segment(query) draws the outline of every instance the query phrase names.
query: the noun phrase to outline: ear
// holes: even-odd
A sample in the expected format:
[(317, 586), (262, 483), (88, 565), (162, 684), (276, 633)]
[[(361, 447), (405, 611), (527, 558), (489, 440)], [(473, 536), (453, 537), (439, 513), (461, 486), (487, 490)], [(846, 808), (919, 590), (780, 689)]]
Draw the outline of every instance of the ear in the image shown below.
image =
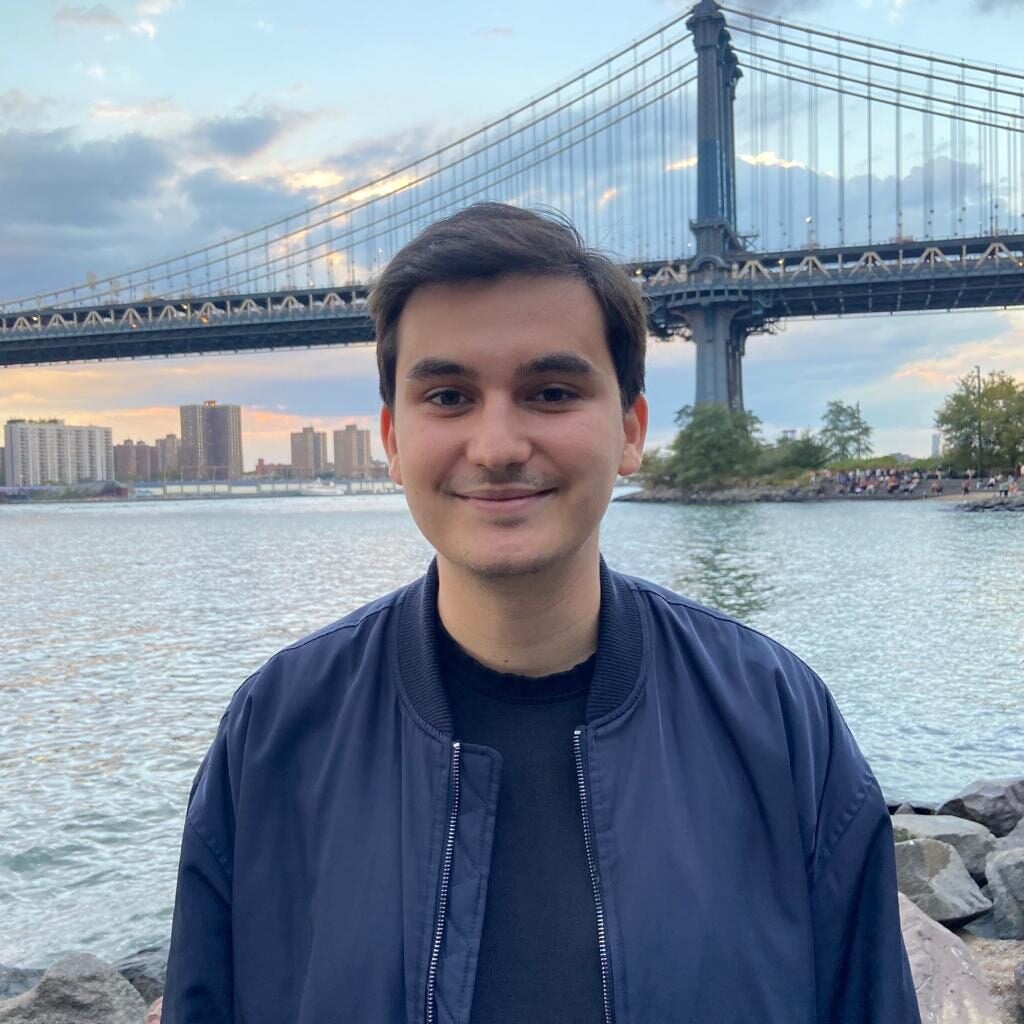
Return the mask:
[(636, 472), (641, 464), (648, 423), (649, 411), (645, 396), (641, 394), (636, 399), (630, 409), (626, 411), (623, 421), (625, 440), (619, 468), (619, 476), (627, 476)]
[(390, 407), (386, 404), (381, 407), (380, 418), (380, 430), (381, 440), (386, 454), (390, 479), (398, 485), (402, 485), (401, 470), (395, 431), (394, 415)]

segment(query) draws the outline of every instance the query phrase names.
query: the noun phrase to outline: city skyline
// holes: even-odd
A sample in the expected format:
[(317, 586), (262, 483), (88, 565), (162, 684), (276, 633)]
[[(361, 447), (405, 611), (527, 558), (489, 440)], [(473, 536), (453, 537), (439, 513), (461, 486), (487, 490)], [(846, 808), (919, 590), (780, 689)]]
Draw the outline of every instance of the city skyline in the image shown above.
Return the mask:
[[(346, 444), (347, 448), (341, 458), (349, 470), (357, 475), (369, 470), (371, 463), (384, 461), (377, 458), (373, 430), (363, 426), (352, 416), (325, 417), (320, 429), (314, 424), (304, 423), (299, 430), (290, 432), (287, 457), (278, 457), (279, 445), (268, 451), (258, 450), (243, 461), (243, 473), (257, 472), (261, 465), (296, 466), (296, 439), (308, 433), (315, 436), (315, 442), (324, 446), (319, 459), (314, 458), (308, 467), (310, 476), (317, 476), (328, 470), (337, 471), (339, 445)], [(195, 406), (177, 406), (172, 409), (177, 422), (176, 427), (162, 436), (154, 436), (143, 431), (132, 434), (119, 433), (108, 424), (90, 423), (73, 424), (58, 416), (25, 417), (0, 415), (0, 424), (20, 424), (37, 425), (56, 424), (74, 430), (104, 430), (111, 439), (111, 463), (121, 474), (132, 477), (157, 478), (166, 465), (173, 464), (173, 468), (180, 469), (179, 456), (182, 439), (181, 421), (184, 410)], [(245, 431), (246, 410), (241, 408), (241, 432), (243, 453), (247, 448), (246, 437), (262, 435)], [(153, 471), (140, 474), (136, 468), (136, 451), (128, 452), (129, 447), (137, 450), (142, 466), (152, 467)], [(202, 405), (218, 405), (225, 409), (231, 404), (206, 399)], [(303, 469), (308, 468), (301, 456), (298, 465)], [(0, 445), (0, 456), (5, 448)], [(359, 435), (355, 440), (350, 434)]]
[[(184, 404), (201, 404), (212, 393), (227, 395), (230, 386), (208, 388), (202, 382), (193, 401), (171, 403), (163, 401), (123, 409), (104, 407), (90, 401), (73, 387), (65, 393), (62, 386), (56, 386), (57, 400), (52, 403), (40, 396), (14, 392), (15, 402), (5, 401), (3, 386), (7, 374), (20, 374), (19, 369), (4, 369), (0, 374), (0, 424), (14, 419), (39, 420), (62, 418), (83, 426), (98, 422), (111, 428), (116, 444), (143, 439), (149, 443), (171, 434), (181, 435), (179, 407)], [(260, 457), (268, 463), (290, 464), (291, 458), (291, 434), (308, 427), (328, 433), (351, 423), (370, 432), (372, 458), (383, 459), (383, 450), (376, 435), (378, 419), (376, 414), (327, 413), (313, 416), (290, 410), (275, 402), (251, 404), (235, 401), (242, 409), (242, 441), (245, 471), (253, 471)], [(162, 399), (166, 390), (162, 380), (149, 381)], [(137, 365), (167, 369), (166, 362), (142, 361)], [(115, 378), (118, 368), (128, 367), (127, 363), (112, 363)], [(98, 367), (94, 364), (82, 370), (93, 376)], [(33, 373), (44, 374), (52, 368), (38, 368)], [(230, 362), (225, 358), (221, 363), (227, 368)], [(193, 365), (196, 360), (180, 360)], [(102, 397), (106, 387), (98, 389)], [(60, 383), (74, 384), (70, 379)]]

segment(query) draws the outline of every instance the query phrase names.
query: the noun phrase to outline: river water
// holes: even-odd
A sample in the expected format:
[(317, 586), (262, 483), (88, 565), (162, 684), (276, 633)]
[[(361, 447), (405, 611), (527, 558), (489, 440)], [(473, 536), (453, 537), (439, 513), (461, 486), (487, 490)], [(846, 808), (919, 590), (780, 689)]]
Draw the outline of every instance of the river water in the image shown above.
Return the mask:
[[(0, 570), (4, 582), (0, 634), (0, 963), (48, 966), (60, 953), (81, 948), (111, 960), (166, 937), (169, 929), (180, 828), (190, 782), (230, 695), (245, 677), (282, 646), (422, 573), (431, 555), (399, 496), (342, 497), (0, 507)], [(1024, 773), (1024, 515), (959, 514), (926, 502), (688, 507), (612, 504), (603, 526), (603, 551), (613, 567), (641, 575), (740, 618), (787, 644), (825, 678), (887, 793), (938, 801), (979, 776)]]

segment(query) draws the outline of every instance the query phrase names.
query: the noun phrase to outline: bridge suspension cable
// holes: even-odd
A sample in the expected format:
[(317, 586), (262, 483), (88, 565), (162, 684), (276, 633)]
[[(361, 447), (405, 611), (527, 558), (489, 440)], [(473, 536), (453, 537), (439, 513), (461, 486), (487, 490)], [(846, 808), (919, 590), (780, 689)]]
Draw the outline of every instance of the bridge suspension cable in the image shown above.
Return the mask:
[(989, 73), (995, 72), (1005, 77), (1015, 78), (1024, 81), (1024, 71), (995, 65), (987, 66), (973, 63), (962, 59), (935, 54), (848, 35), (841, 34), (807, 25), (789, 22), (750, 10), (730, 7), (724, 4), (720, 6), (723, 11), (798, 32), (829, 39), (836, 42), (855, 45), (905, 58), (911, 58), (927, 62), (932, 61), (962, 69), (966, 69)]
[[(740, 159), (758, 164), (757, 176), (777, 178), (776, 198), (762, 184), (740, 196), (741, 215), (761, 248), (781, 249), (893, 238), (994, 235), (1024, 230), (1024, 117), (1024, 72), (864, 40), (726, 5), (734, 50), (746, 75), (747, 95), (736, 98), (739, 110), (745, 102), (778, 122), (776, 148), (766, 144), (766, 130), (752, 127)], [(851, 164), (849, 139), (859, 141)], [(800, 240), (801, 219), (808, 227)]]
[[(77, 306), (157, 295), (176, 297), (225, 285), (244, 290), (281, 285), (274, 275), (283, 273), (290, 288), (301, 268), (303, 282), (365, 279), (420, 227), (443, 211), (504, 186), (506, 190), (493, 198), (561, 206), (601, 245), (613, 237), (628, 257), (651, 251), (652, 226), (669, 223), (669, 207), (689, 209), (690, 174), (668, 181), (673, 169), (687, 170), (695, 164), (682, 94), (694, 81), (681, 75), (694, 64), (689, 31), (679, 31), (688, 14), (678, 16), (510, 112), (420, 158), (285, 217), (170, 258), (76, 286), (5, 303), (9, 307)], [(618, 208), (603, 210), (624, 193), (631, 201), (628, 215)], [(657, 132), (656, 125), (684, 121), (684, 132)], [(656, 194), (655, 211), (639, 191)], [(667, 100), (660, 113), (650, 107)]]
[[(697, 78), (693, 76), (668, 87), (616, 117), (549, 152), (544, 151), (551, 143), (575, 134), (581, 128), (607, 113), (607, 108), (568, 126), (536, 146), (517, 153), (459, 182), (447, 190), (419, 199), (405, 208), (404, 213), (430, 205), (430, 219), (484, 195), (492, 188), (514, 180), (526, 171), (534, 170), (549, 160), (566, 153), (647, 109), (655, 103), (692, 84)], [(296, 257), (308, 256), (326, 248), (323, 240), (310, 245), (270, 257), (251, 267), (258, 278), (261, 271), (271, 275), (284, 264), (286, 269)], [(388, 222), (388, 214), (350, 229), (348, 233), (333, 236), (334, 245), (346, 240), (351, 247), (363, 244), (375, 237), (373, 229)], [(389, 225), (391, 230), (398, 230), (420, 224), (424, 218), (417, 214)], [(507, 168), (512, 168), (507, 173), (467, 192), (466, 186)], [(209, 279), (206, 284), (214, 287), (233, 281), (231, 272)], [(652, 85), (661, 83), (659, 78), (642, 89), (628, 95), (622, 102), (635, 98)], [(524, 165), (522, 161), (535, 153), (540, 155)], [(687, 64), (672, 71), (672, 76), (691, 65)], [(372, 205), (369, 201), (356, 209)]]

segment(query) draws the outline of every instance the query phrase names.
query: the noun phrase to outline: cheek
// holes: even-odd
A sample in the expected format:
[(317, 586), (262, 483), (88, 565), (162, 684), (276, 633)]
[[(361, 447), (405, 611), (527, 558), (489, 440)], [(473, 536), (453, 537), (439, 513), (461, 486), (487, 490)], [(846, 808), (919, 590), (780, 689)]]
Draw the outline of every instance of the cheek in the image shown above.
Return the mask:
[(623, 432), (613, 423), (603, 420), (598, 422), (584, 421), (573, 424), (556, 436), (554, 440), (559, 460), (566, 469), (572, 469), (578, 476), (616, 475), (624, 442)]
[(427, 481), (445, 470), (454, 457), (453, 451), (455, 444), (451, 432), (440, 429), (428, 420), (417, 420), (404, 423), (405, 429), (397, 431), (396, 439), (403, 475), (406, 479)]

